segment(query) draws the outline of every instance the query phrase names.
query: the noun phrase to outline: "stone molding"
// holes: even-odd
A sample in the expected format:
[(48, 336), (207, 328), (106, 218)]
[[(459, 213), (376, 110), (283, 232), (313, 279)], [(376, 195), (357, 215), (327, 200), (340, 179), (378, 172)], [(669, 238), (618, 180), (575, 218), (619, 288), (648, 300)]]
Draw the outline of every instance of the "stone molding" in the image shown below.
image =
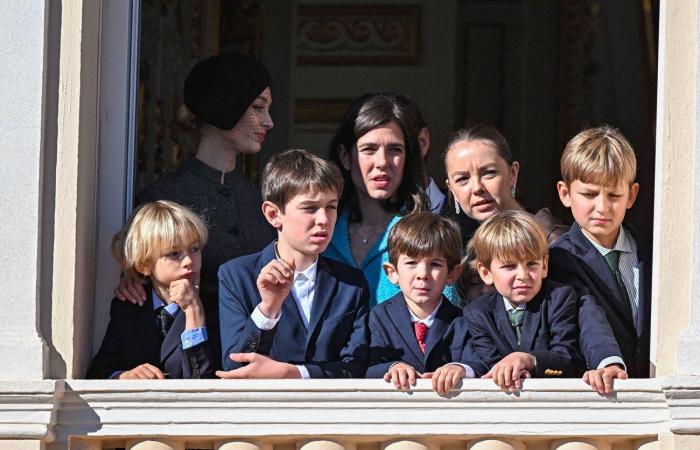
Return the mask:
[(76, 380), (10, 381), (0, 382), (0, 440), (35, 440), (57, 449), (66, 448), (71, 437), (86, 437), (92, 439), (119, 439), (125, 436), (151, 436), (213, 440), (239, 439), (324, 439), (335, 440), (398, 439), (475, 439), (492, 436), (522, 440), (583, 438), (615, 440), (652, 439), (665, 435), (700, 435), (700, 376), (679, 376), (657, 379), (619, 381), (615, 396), (603, 397), (593, 393), (579, 380), (526, 380), (523, 390), (517, 394), (503, 394), (489, 380), (467, 380), (462, 388), (449, 397), (439, 396), (431, 391), (429, 382), (421, 379), (410, 393), (399, 392), (380, 380), (222, 380), (110, 381)]

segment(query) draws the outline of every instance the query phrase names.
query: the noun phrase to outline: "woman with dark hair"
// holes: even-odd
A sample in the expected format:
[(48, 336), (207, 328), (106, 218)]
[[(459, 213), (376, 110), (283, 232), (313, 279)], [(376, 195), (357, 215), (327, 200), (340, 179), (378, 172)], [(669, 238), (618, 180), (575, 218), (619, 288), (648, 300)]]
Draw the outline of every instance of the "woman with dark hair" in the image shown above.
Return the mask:
[[(192, 113), (199, 132), (199, 142), (194, 157), (184, 161), (178, 170), (151, 184), (137, 195), (136, 205), (159, 200), (170, 200), (186, 206), (202, 216), (209, 230), (209, 244), (203, 249), (200, 291), (206, 314), (210, 341), (218, 343), (218, 269), (221, 264), (235, 257), (259, 251), (277, 235), (263, 216), (260, 207), (262, 202), (260, 190), (249, 180), (235, 171), (236, 157), (240, 154), (254, 154), (259, 152), (267, 133), (273, 126), (269, 111), (272, 100), (268, 73), (264, 67), (247, 56), (228, 54), (212, 56), (197, 63), (188, 73), (184, 86), (185, 107)], [(146, 299), (146, 294), (140, 281), (124, 276), (114, 292), (119, 299), (142, 304)]]
[(365, 275), (371, 291), (370, 305), (380, 303), (399, 292), (399, 288), (391, 284), (383, 271), (382, 264), (388, 261), (387, 240), (390, 230), (402, 214), (425, 207), (425, 199), (420, 186), (423, 175), (423, 164), (418, 144), (408, 133), (405, 103), (390, 94), (365, 94), (351, 104), (340, 123), (331, 145), (329, 158), (339, 166), (345, 182), (340, 205), (340, 210), (332, 240), (324, 255), (361, 269)]
[[(489, 125), (476, 123), (464, 126), (450, 135), (444, 157), (447, 178), (446, 182), (455, 211), (454, 215), (450, 214), (460, 225), (465, 246), (481, 223), (500, 211), (525, 209), (516, 201), (516, 189), (520, 166), (513, 158), (509, 145), (504, 136), (495, 128)], [(547, 208), (543, 208), (533, 216), (542, 227), (550, 243), (569, 229), (558, 223)], [(465, 266), (460, 283), (460, 296), (464, 302), (480, 293), (484, 285), (474, 271)]]

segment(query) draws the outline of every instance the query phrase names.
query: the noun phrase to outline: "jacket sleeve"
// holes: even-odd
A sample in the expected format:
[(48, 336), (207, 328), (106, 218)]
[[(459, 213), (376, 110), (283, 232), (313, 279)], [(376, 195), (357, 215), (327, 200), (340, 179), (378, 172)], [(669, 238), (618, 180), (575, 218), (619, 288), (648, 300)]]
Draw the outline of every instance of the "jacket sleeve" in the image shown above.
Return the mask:
[(555, 247), (550, 250), (550, 277), (555, 280), (571, 286), (576, 290), (578, 307), (578, 323), (580, 330), (580, 336), (579, 343), (581, 352), (588, 368), (595, 369), (603, 359), (610, 357), (622, 357), (616, 338), (607, 318), (604, 308), (599, 304), (599, 300), (590, 293), (590, 289), (585, 284), (585, 275), (579, 264), (571, 254), (564, 249)]
[(497, 344), (489, 332), (487, 325), (488, 321), (481, 310), (475, 307), (479, 303), (473, 302), (464, 308), (464, 319), (471, 336), (472, 346), (477, 359), (483, 362), (486, 366), (487, 371), (502, 358)]
[(216, 366), (215, 362), (219, 355), (214, 355), (211, 349), (210, 342), (207, 340), (189, 348), (183, 350), (185, 360), (183, 362), (183, 378), (188, 379), (197, 379), (216, 378), (215, 375)]
[(369, 309), (369, 297), (367, 285), (363, 282), (362, 287), (357, 290), (357, 300), (355, 308), (356, 313), (351, 333), (347, 342), (341, 350), (337, 361), (312, 362), (305, 362), (304, 365), (307, 369), (311, 378), (364, 378), (367, 370), (369, 353), (368, 321)]
[(578, 322), (577, 295), (574, 289), (569, 286), (562, 286), (553, 291), (549, 301), (546, 319), (549, 325), (549, 345), (547, 350), (536, 350), (530, 353), (538, 360), (534, 376), (539, 377), (559, 376), (564, 377), (575, 377), (580, 376), (580, 358), (577, 345), (578, 337)]
[[(270, 330), (260, 330), (250, 317), (252, 310), (250, 301), (246, 302), (245, 295), (254, 295), (251, 286), (241, 286), (242, 283), (235, 274), (236, 267), (227, 264), (220, 267), (219, 272), (219, 315), (222, 353), (222, 370), (233, 370), (242, 366), (229, 358), (230, 353), (254, 352), (266, 355), (269, 354), (277, 327), (276, 326)], [(255, 284), (249, 279), (249, 284)]]
[(120, 335), (118, 323), (121, 315), (118, 311), (119, 306), (116, 302), (119, 300), (113, 299), (110, 309), (110, 320), (100, 348), (97, 353), (93, 358), (87, 374), (87, 379), (108, 379), (113, 373), (132, 369), (134, 367), (127, 367), (124, 356), (122, 339)]
[(376, 307), (369, 313), (369, 328), (370, 336), (369, 359), (369, 365), (366, 376), (368, 378), (382, 378), (392, 365), (401, 361), (400, 356), (398, 351), (392, 347), (390, 340), (386, 335), (385, 330), (381, 323), (381, 319), (378, 316)]
[(450, 346), (450, 351), (453, 362), (458, 362), (466, 365), (472, 368), (476, 377), (480, 377), (488, 372), (489, 368), (485, 362), (480, 359), (474, 348), (474, 343), (465, 317), (459, 316), (451, 325), (454, 329), (453, 337)]

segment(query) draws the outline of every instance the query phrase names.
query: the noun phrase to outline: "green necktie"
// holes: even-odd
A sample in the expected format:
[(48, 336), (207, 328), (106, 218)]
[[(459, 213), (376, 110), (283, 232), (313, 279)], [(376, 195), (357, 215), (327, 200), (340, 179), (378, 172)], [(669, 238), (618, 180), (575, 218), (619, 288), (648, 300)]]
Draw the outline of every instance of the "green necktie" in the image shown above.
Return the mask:
[(525, 311), (522, 309), (513, 309), (509, 311), (508, 310), (509, 320), (512, 326), (515, 330), (517, 338), (517, 344), (520, 345), (521, 339), (521, 330)]
[(629, 307), (628, 311), (631, 317), (633, 317), (632, 307), (630, 303), (630, 299), (619, 268), (619, 260), (621, 251), (617, 250), (613, 250), (604, 255), (604, 259), (605, 259), (616, 281), (619, 290), (625, 303)]

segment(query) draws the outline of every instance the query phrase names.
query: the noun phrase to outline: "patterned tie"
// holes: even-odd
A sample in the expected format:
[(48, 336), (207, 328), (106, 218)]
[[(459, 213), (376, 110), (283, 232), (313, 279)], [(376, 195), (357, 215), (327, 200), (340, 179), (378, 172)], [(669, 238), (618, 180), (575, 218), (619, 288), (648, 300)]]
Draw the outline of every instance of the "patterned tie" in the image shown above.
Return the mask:
[(425, 323), (419, 322), (413, 322), (414, 330), (416, 337), (418, 343), (420, 347), (422, 352), (425, 353), (426, 347), (425, 337), (426, 337), (429, 327)]
[(157, 307), (156, 312), (160, 326), (160, 329), (162, 337), (165, 338), (175, 318), (166, 310), (164, 306), (162, 306), (158, 308)]
[(617, 250), (613, 250), (604, 255), (604, 257), (616, 281), (619, 290), (622, 297), (625, 302), (629, 307), (628, 313), (634, 318), (633, 308), (628, 294), (627, 289), (624, 283), (621, 272), (619, 268), (619, 263), (620, 255), (621, 251)]
[(512, 326), (515, 330), (517, 339), (517, 344), (520, 345), (521, 341), (521, 330), (523, 322), (525, 310), (521, 309), (513, 309), (509, 311), (508, 310), (509, 320)]

